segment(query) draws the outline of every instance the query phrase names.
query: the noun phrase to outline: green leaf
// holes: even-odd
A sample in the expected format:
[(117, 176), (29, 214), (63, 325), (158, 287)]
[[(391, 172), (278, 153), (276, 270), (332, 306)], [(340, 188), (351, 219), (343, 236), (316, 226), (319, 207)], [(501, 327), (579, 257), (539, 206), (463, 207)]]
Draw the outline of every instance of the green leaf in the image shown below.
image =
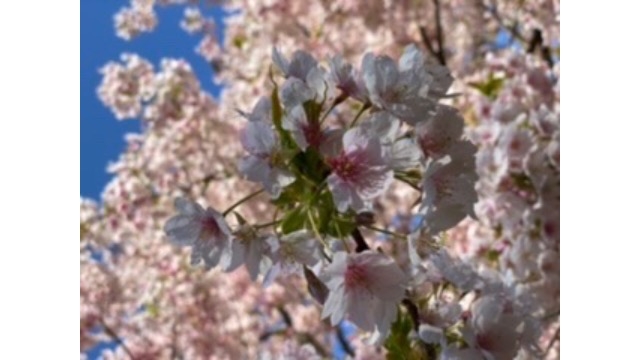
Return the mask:
[(272, 119), (276, 129), (280, 137), (283, 148), (287, 150), (297, 149), (297, 145), (293, 140), (290, 134), (282, 127), (283, 111), (279, 100), (278, 91), (277, 85), (273, 90), (271, 95), (272, 111)]
[(277, 199), (272, 199), (271, 203), (280, 208), (284, 208), (286, 209), (290, 208), (297, 203), (301, 202), (304, 198), (303, 196), (306, 190), (304, 181), (300, 179), (296, 179), (293, 183), (283, 189), (282, 193), (280, 195)]
[(281, 224), (283, 234), (288, 234), (300, 229), (304, 228), (305, 222), (307, 218), (306, 213), (300, 206), (286, 213)]
[(484, 95), (488, 97), (493, 100), (496, 99), (504, 83), (504, 78), (495, 77), (492, 73), (486, 82), (482, 83), (475, 82), (469, 83), (470, 86), (480, 91)]
[(322, 103), (318, 103), (312, 100), (311, 100), (304, 102), (303, 107), (304, 109), (309, 123), (315, 123), (319, 122), (322, 111)]
[(160, 311), (159, 306), (155, 303), (149, 303), (147, 304), (146, 305), (146, 309), (149, 314), (149, 315), (151, 318), (155, 318), (159, 316)]
[(511, 178), (516, 186), (520, 189), (527, 191), (535, 192), (535, 187), (533, 183), (529, 177), (524, 173), (511, 173)]
[(329, 170), (322, 160), (321, 155), (315, 150), (310, 148), (303, 152), (300, 152), (293, 157), (292, 162), (296, 169), (310, 179), (316, 184), (319, 184), (328, 176)]
[(349, 236), (352, 231), (356, 228), (355, 215), (352, 211), (343, 215), (336, 210), (331, 193), (328, 191), (323, 191), (316, 202), (316, 207), (318, 215), (317, 225), (321, 234), (326, 234), (338, 238), (345, 238)]
[(355, 220), (351, 219), (347, 219), (340, 216), (341, 215), (334, 214), (331, 219), (330, 224), (327, 230), (328, 234), (337, 237), (346, 237), (350, 236), (351, 232), (356, 228)]
[(239, 224), (242, 225), (246, 224), (247, 222), (238, 212), (234, 211), (233, 212)]
[(239, 49), (242, 49), (243, 45), (246, 43), (247, 39), (245, 36), (241, 35), (238, 35), (234, 37), (232, 41), (234, 46)]
[(411, 356), (412, 351), (411, 342), (409, 339), (409, 334), (412, 329), (412, 322), (411, 317), (399, 310), (396, 320), (392, 325), (390, 334), (385, 342), (384, 346), (388, 351), (387, 360), (407, 360), (412, 359)]

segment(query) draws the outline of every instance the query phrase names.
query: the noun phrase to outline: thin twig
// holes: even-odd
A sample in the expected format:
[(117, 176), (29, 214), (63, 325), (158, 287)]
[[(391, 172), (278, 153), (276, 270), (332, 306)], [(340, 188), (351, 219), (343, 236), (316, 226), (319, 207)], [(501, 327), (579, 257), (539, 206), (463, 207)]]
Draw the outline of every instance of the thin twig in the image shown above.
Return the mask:
[(436, 34), (436, 36), (438, 47), (438, 59), (441, 65), (446, 66), (446, 60), (444, 46), (444, 36), (442, 27), (441, 14), (441, 8), (439, 0), (433, 0), (435, 7)]
[(410, 299), (406, 298), (402, 300), (402, 304), (406, 307), (408, 312), (412, 319), (414, 326), (414, 330), (417, 332), (419, 329), (420, 322), (419, 319), (419, 314), (417, 306), (410, 300)]
[(560, 333), (560, 327), (558, 327), (555, 332), (553, 337), (550, 341), (545, 351), (543, 356), (546, 357), (553, 346), (559, 339)]
[(528, 40), (522, 35), (518, 29), (518, 21), (513, 21), (510, 27), (507, 25), (499, 13), (498, 12), (495, 2), (490, 6), (485, 6), (485, 10), (489, 12), (493, 18), (497, 21), (500, 27), (509, 31), (513, 39), (517, 39), (523, 43), (527, 44), (527, 53), (531, 54), (535, 53), (536, 49), (540, 47), (540, 56), (547, 64), (549, 68), (553, 68), (554, 62), (549, 46), (544, 46), (544, 41), (541, 30), (537, 28), (534, 29), (531, 38)]
[(136, 358), (133, 354), (132, 352), (126, 345), (119, 335), (112, 328), (107, 325), (105, 321), (104, 321), (101, 317), (100, 322), (104, 329), (107, 334), (117, 343), (122, 346), (122, 347), (125, 352), (130, 358), (130, 359), (135, 360)]
[(359, 253), (370, 249), (363, 236), (357, 227), (351, 233), (351, 235), (354, 239), (356, 243), (356, 252)]
[(373, 231), (379, 232), (385, 234), (401, 239), (406, 239), (406, 235), (401, 234), (391, 231), (373, 226), (369, 225), (365, 225), (365, 228), (369, 229)]
[(238, 206), (252, 198), (264, 192), (264, 189), (260, 189), (246, 196), (239, 200), (224, 211), (222, 215), (225, 216), (227, 215), (234, 209)]
[(351, 346), (341, 326), (339, 324), (336, 328), (337, 336), (337, 338), (340, 344), (343, 349), (351, 358), (355, 358), (355, 352), (354, 350)]
[(422, 41), (425, 46), (431, 55), (437, 58), (438, 58), (438, 56), (437, 52), (433, 47), (430, 40), (425, 26), (419, 26), (419, 30)]

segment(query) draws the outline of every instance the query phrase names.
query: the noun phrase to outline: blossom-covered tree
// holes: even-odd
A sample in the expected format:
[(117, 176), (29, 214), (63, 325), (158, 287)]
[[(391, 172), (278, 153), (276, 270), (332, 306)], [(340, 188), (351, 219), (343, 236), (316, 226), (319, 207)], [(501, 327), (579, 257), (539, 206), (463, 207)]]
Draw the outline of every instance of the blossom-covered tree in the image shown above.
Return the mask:
[[(559, 93), (559, 2), (551, 0), (511, 1), (251, 1), (135, 0), (115, 16), (116, 35), (132, 41), (157, 26), (156, 6), (186, 6), (181, 28), (203, 39), (196, 51), (213, 66), (214, 80), (225, 87), (218, 100), (206, 92), (184, 59), (164, 59), (158, 67), (133, 53), (105, 65), (98, 95), (117, 119), (141, 119), (144, 131), (127, 136), (128, 148), (110, 168), (113, 177), (99, 202), (81, 198), (81, 352), (102, 341), (116, 341), (117, 348), (103, 352), (105, 358), (160, 359), (317, 359), (333, 357), (332, 343), (338, 343), (351, 358), (530, 359), (559, 357), (559, 205), (560, 158)], [(228, 9), (223, 43), (215, 36), (216, 23), (203, 14), (210, 5)], [(496, 45), (495, 36), (502, 31), (512, 40), (504, 49)], [(344, 324), (355, 325), (356, 334), (346, 335)]]

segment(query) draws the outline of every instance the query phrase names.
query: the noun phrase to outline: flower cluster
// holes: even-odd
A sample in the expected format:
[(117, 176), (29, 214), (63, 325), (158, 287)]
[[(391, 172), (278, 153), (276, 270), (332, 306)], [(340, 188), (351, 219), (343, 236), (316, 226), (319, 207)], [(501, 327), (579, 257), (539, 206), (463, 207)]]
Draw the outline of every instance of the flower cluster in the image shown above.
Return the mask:
[[(297, 273), (306, 276), (310, 292), (324, 307), (321, 316), (329, 318), (334, 326), (347, 318), (363, 331), (373, 333), (369, 342), (381, 344), (386, 340), (399, 313), (399, 306), (403, 301), (412, 302), (407, 297), (413, 269), (402, 269), (392, 256), (372, 250), (359, 230), (375, 224), (374, 201), (389, 189), (392, 182), (401, 181), (414, 187), (422, 205), (417, 212), (424, 215), (420, 229), (432, 237), (455, 225), (471, 212), (477, 197), (474, 190), (474, 147), (462, 137), (462, 119), (453, 107), (438, 104), (453, 80), (444, 67), (429, 64), (415, 46), (408, 46), (397, 63), (387, 56), (366, 54), (359, 70), (338, 57), (329, 58), (329, 71), (307, 52), (297, 51), (289, 60), (274, 48), (273, 59), (275, 66), (285, 79), (282, 85), (275, 83), (271, 96), (261, 98), (250, 113), (242, 113), (248, 122), (239, 135), (247, 155), (239, 163), (240, 173), (246, 178), (261, 185), (275, 207), (273, 221), (263, 224), (250, 224), (235, 209), (236, 203), (221, 214), (180, 197), (174, 206), (180, 212), (166, 223), (165, 232), (174, 244), (191, 247), (193, 264), (202, 260), (207, 268), (217, 266), (228, 273), (243, 264), (254, 281), (262, 273), (267, 281), (286, 273)], [(360, 110), (348, 125), (342, 126), (332, 118), (338, 106), (358, 106)], [(236, 226), (229, 226), (224, 217), (234, 212)], [(356, 247), (348, 245), (348, 237), (354, 237)]]
[[(414, 358), (472, 359), (557, 358), (559, 343), (559, 198), (559, 92), (559, 4), (557, 0), (471, 2), (457, 1), (371, 2), (311, 0), (306, 2), (238, 0), (132, 0), (115, 18), (117, 35), (130, 40), (157, 27), (159, 5), (187, 5), (180, 27), (202, 40), (196, 51), (210, 63), (216, 80), (226, 87), (217, 100), (204, 91), (185, 60), (165, 59), (157, 66), (132, 54), (105, 67), (99, 96), (119, 119), (137, 117), (145, 121), (140, 134), (127, 135), (127, 149), (108, 169), (114, 176), (99, 202), (81, 201), (81, 352), (102, 341), (118, 342), (117, 349), (103, 351), (104, 358), (225, 358), (304, 359), (329, 357), (336, 340), (353, 359), (383, 359), (386, 352)], [(420, 52), (402, 49), (416, 42), (449, 68), (458, 81), (453, 82), (446, 67), (425, 64)], [(210, 3), (224, 8), (224, 38), (219, 38), (209, 11)], [(363, 331), (347, 335), (349, 320)], [(501, 44), (496, 35), (507, 33), (509, 40)], [(170, 245), (166, 237), (190, 250)], [(274, 55), (271, 46), (275, 43), (281, 51)]]
[(514, 54), (505, 61), (491, 61), (494, 76), (504, 76), (503, 90), (492, 102), (483, 95), (477, 99), (476, 106), (481, 108), (478, 126), (470, 130), (470, 135), (479, 146), (477, 166), (480, 177), (477, 187), (481, 199), (476, 207), (481, 222), (496, 234), (494, 243), (479, 247), (499, 255), (500, 268), (521, 290), (534, 296), (541, 311), (550, 315), (559, 311), (560, 211), (560, 124), (558, 105), (558, 88), (549, 72), (532, 58)]

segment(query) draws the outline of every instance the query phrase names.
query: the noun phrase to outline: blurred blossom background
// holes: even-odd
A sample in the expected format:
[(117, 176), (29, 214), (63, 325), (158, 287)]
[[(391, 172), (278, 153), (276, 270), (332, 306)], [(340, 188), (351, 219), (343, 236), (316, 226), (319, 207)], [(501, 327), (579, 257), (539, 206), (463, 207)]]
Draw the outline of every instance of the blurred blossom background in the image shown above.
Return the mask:
[[(365, 53), (385, 54), (397, 60), (409, 45), (415, 45), (432, 64), (446, 65), (454, 79), (444, 103), (457, 109), (465, 125), (461, 136), (476, 145), (475, 164), (477, 201), (472, 205), (477, 218), (466, 217), (439, 237), (448, 255), (441, 256), (450, 274), (440, 268), (441, 276), (457, 286), (454, 275), (464, 274), (499, 292), (456, 298), (444, 287), (436, 300), (432, 285), (417, 286), (411, 296), (425, 301), (417, 316), (426, 325), (407, 342), (394, 343), (411, 349), (419, 341), (431, 342), (431, 328), (454, 329), (458, 337), (449, 344), (439, 344), (437, 358), (559, 359), (560, 225), (560, 18), (559, 1), (453, 0), (294, 1), (272, 0), (84, 0), (81, 5), (80, 354), (85, 359), (396, 359), (388, 347), (368, 344), (365, 335), (347, 320), (334, 327), (321, 317), (322, 309), (307, 290), (307, 278), (297, 275), (280, 277), (267, 287), (251, 279), (244, 266), (232, 272), (190, 266), (188, 249), (171, 245), (163, 226), (175, 214), (174, 199), (181, 196), (222, 211), (259, 187), (241, 176), (236, 163), (245, 153), (238, 139), (246, 122), (240, 113), (250, 113), (261, 96), (269, 96), (272, 85), (269, 78), (273, 46), (290, 59), (295, 50), (304, 50), (323, 63), (337, 53), (358, 69)], [(412, 206), (416, 199), (412, 188), (398, 182), (374, 203), (376, 226), (404, 234), (414, 233), (421, 222)], [(411, 266), (406, 243), (395, 242), (392, 237), (371, 231), (364, 233), (372, 249), (381, 248), (405, 269)], [(262, 193), (238, 208), (249, 223), (265, 223), (274, 219), (268, 195)], [(331, 113), (334, 124), (344, 124), (358, 112), (358, 106), (347, 106)], [(425, 135), (419, 145), (423, 152), (437, 152)]]

